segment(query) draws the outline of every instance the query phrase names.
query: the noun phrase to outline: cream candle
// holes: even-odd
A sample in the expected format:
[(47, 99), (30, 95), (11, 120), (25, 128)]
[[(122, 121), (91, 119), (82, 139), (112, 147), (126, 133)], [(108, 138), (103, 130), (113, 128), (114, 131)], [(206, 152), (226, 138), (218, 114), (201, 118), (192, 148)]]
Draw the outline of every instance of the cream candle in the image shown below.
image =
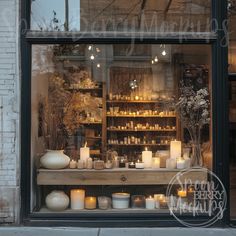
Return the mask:
[(146, 204), (146, 209), (155, 209), (155, 200), (152, 196), (148, 196), (150, 197), (146, 198), (145, 202)]
[(85, 200), (85, 208), (90, 210), (95, 209), (96, 209), (96, 197), (93, 197), (89, 196), (91, 197), (86, 197)]
[(139, 159), (135, 164), (135, 168), (138, 169), (144, 169), (144, 163), (139, 161)]
[(178, 158), (177, 161), (177, 169), (184, 169), (185, 167), (185, 160), (181, 158)]
[(160, 201), (164, 200), (165, 196), (164, 194), (154, 194), (154, 200), (156, 201)]
[(153, 169), (157, 169), (160, 168), (160, 158), (158, 157), (156, 157), (152, 159), (152, 167)]
[(87, 146), (87, 143), (85, 143), (85, 146), (80, 148), (80, 160), (82, 160), (86, 163), (87, 160), (90, 156), (90, 150)]
[(156, 209), (160, 209), (160, 202), (161, 201), (157, 200), (155, 202), (155, 207)]
[(73, 160), (71, 160), (69, 164), (70, 169), (74, 169), (77, 168), (77, 161)]
[(181, 141), (178, 141), (174, 140), (176, 141), (171, 141), (170, 144), (170, 158), (176, 158), (174, 159), (181, 157)]
[(180, 189), (180, 191), (179, 189), (177, 193), (178, 197), (180, 197), (185, 198), (187, 195), (187, 191), (185, 190)]
[(168, 158), (166, 161), (166, 168), (169, 169), (176, 169), (176, 159), (174, 158)]
[(86, 164), (86, 168), (89, 169), (93, 169), (93, 159), (89, 157), (87, 160)]
[(125, 193), (121, 192), (123, 193), (113, 193), (112, 196), (112, 205), (114, 209), (125, 209), (129, 207), (129, 203), (130, 195), (129, 193)]
[(147, 147), (146, 150), (142, 152), (142, 161), (144, 164), (144, 168), (151, 168), (152, 166), (152, 152), (147, 150)]
[(79, 189), (72, 189), (70, 193), (71, 205), (71, 209), (76, 209), (74, 210), (80, 209), (84, 209), (84, 204), (85, 194), (85, 190)]
[(79, 169), (84, 169), (85, 165), (85, 162), (82, 160), (78, 160), (77, 167)]

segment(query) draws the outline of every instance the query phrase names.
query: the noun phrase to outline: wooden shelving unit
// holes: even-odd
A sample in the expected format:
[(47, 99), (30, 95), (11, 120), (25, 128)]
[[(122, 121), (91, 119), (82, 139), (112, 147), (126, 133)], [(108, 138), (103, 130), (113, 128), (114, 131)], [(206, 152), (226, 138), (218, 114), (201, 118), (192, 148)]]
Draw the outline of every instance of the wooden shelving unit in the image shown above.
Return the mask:
[(115, 117), (120, 118), (118, 117), (137, 118), (135, 117), (140, 118), (138, 117), (143, 118), (176, 118), (176, 115), (107, 115), (107, 117), (110, 117), (117, 118)]
[(124, 130), (120, 129), (112, 129), (108, 128), (107, 130), (111, 132), (176, 132), (176, 129), (122, 129)]

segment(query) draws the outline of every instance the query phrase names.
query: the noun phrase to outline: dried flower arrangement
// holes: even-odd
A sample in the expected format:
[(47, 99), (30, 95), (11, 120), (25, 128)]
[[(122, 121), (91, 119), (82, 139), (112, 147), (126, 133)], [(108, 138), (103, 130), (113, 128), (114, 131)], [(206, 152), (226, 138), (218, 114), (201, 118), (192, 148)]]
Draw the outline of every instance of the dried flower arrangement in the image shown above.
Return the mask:
[(209, 124), (210, 120), (209, 108), (210, 106), (209, 96), (209, 92), (207, 88), (202, 88), (198, 90), (194, 90), (193, 86), (186, 86), (181, 83), (179, 100), (176, 105), (176, 108), (181, 120), (183, 127), (187, 129), (190, 135), (192, 141), (193, 149), (192, 162), (192, 166), (202, 166), (201, 149), (201, 129), (205, 124)]

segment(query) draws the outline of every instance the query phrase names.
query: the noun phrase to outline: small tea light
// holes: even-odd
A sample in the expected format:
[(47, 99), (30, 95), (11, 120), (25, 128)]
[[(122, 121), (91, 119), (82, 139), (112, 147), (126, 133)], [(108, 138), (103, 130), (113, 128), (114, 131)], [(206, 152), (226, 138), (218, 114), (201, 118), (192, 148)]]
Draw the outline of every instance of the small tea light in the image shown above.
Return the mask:
[(160, 158), (158, 157), (154, 157), (156, 158), (152, 158), (152, 168), (155, 169), (159, 169), (160, 167)]
[(96, 197), (86, 197), (85, 200), (85, 209), (90, 209), (88, 210), (96, 209)]
[(185, 190), (179, 189), (181, 190), (178, 190), (177, 194), (178, 196), (183, 198), (187, 197), (187, 191)]
[(71, 160), (69, 165), (70, 169), (76, 169), (77, 167), (77, 161), (73, 160)]
[(177, 161), (177, 169), (184, 169), (185, 167), (185, 160), (181, 158), (178, 158)]
[(129, 164), (129, 168), (132, 168), (130, 169), (135, 168), (135, 164), (136, 163), (132, 162), (130, 163)]
[(155, 209), (155, 200), (152, 196), (148, 196), (150, 197), (146, 198), (145, 202), (146, 204), (146, 209)]
[(144, 169), (144, 163), (139, 161), (139, 159), (135, 164), (135, 168), (138, 169)]

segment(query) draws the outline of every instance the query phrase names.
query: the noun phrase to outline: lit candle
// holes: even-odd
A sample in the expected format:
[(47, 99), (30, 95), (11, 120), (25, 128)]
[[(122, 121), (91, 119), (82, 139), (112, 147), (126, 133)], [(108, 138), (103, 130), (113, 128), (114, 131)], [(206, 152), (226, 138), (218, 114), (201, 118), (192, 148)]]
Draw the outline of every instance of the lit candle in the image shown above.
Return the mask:
[(71, 203), (71, 209), (84, 209), (84, 202), (85, 194), (85, 190), (79, 189), (72, 189), (70, 193)]
[(80, 160), (82, 160), (86, 163), (87, 160), (90, 156), (90, 150), (87, 146), (86, 148), (87, 144), (86, 142), (85, 145), (85, 146), (80, 148)]
[(144, 163), (139, 161), (139, 159), (135, 164), (135, 168), (138, 169), (144, 169)]
[(179, 191), (178, 189), (177, 195), (180, 197), (185, 198), (187, 195), (187, 191), (182, 189), (180, 189)]
[(177, 141), (175, 140), (176, 141), (171, 141), (170, 144), (170, 158), (177, 158), (181, 157), (181, 141)]
[(89, 210), (93, 209), (96, 209), (96, 197), (86, 197), (85, 200), (85, 208), (87, 209), (91, 209)]
[(155, 201), (160, 201), (164, 200), (165, 196), (164, 194), (154, 194), (154, 197)]
[(146, 147), (145, 151), (142, 152), (142, 160), (144, 163), (144, 168), (151, 168), (152, 166), (152, 152), (147, 150), (147, 149)]
[(149, 198), (146, 198), (145, 203), (146, 201), (146, 209), (155, 209), (155, 200), (156, 199), (152, 198), (152, 196), (149, 196)]
[(190, 168), (191, 160), (190, 158), (184, 158), (185, 162), (185, 167), (186, 169)]
[(176, 169), (176, 159), (174, 158), (168, 158), (166, 161), (166, 168), (169, 169)]
[(77, 168), (77, 161), (73, 160), (71, 160), (69, 165), (70, 169), (74, 169)]
[(178, 158), (177, 161), (177, 169), (184, 169), (185, 167), (185, 160), (181, 158)]
[(156, 169), (160, 168), (160, 158), (158, 157), (156, 157), (152, 159), (152, 168)]
[(78, 160), (77, 164), (77, 168), (80, 169), (84, 169), (85, 165), (85, 162), (82, 160)]
[(160, 201), (158, 200), (156, 201), (155, 202), (155, 207), (156, 209), (160, 209)]

